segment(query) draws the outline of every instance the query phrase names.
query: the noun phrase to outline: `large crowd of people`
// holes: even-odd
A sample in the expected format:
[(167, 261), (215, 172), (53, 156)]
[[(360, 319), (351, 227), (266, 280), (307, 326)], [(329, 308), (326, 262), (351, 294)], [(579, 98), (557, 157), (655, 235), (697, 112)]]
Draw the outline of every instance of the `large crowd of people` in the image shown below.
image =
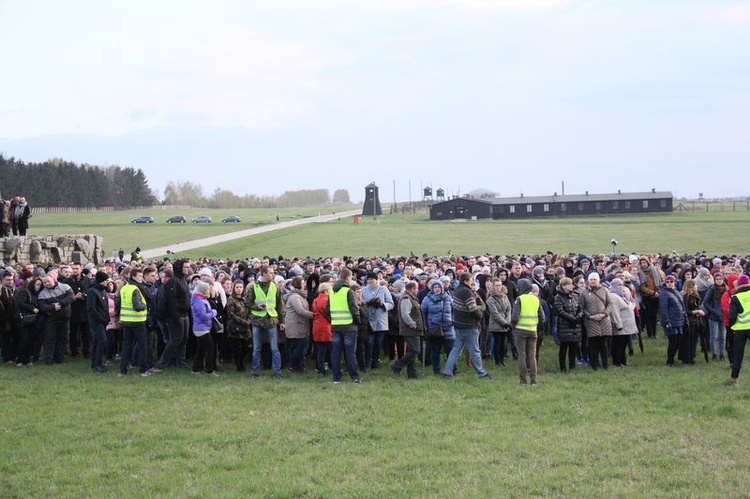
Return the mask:
[(99, 267), (71, 262), (46, 268), (30, 263), (3, 268), (0, 292), (0, 352), (3, 362), (20, 367), (61, 364), (71, 357), (86, 357), (94, 374), (116, 369), (120, 377), (133, 373), (147, 378), (169, 369), (185, 368), (195, 375), (219, 376), (220, 371), (245, 372), (249, 360), (251, 380), (268, 372), (273, 378), (292, 377), (312, 370), (338, 384), (346, 373), (353, 383), (362, 383), (362, 372), (383, 367), (415, 379), (420, 365), (445, 378), (453, 378), (464, 363), (485, 381), (493, 378), (484, 365), (494, 363), (497, 369), (516, 361), (520, 385), (540, 383), (538, 361), (543, 342), (558, 350), (559, 370), (627, 368), (637, 348), (643, 349), (643, 336), (656, 339), (659, 329), (667, 340), (666, 365), (694, 364), (699, 357), (729, 364), (730, 384), (737, 385), (750, 323), (750, 259), (737, 255), (598, 255), (566, 254), (521, 255), (285, 258), (281, 256), (229, 261), (179, 259), (144, 262), (136, 250), (129, 261), (109, 260)]

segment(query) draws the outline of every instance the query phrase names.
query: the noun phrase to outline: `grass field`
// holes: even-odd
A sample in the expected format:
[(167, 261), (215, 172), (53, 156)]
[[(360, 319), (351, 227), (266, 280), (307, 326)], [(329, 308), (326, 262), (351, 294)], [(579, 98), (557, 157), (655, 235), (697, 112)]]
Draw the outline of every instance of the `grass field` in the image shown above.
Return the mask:
[[(228, 368), (219, 379), (198, 378), (185, 371), (170, 371), (150, 378), (91, 375), (84, 360), (59, 366), (0, 367), (0, 497), (172, 496), (177, 497), (494, 497), (564, 496), (592, 497), (745, 497), (750, 469), (746, 426), (750, 416), (750, 394), (743, 374), (737, 390), (724, 385), (729, 376), (726, 364), (713, 363), (671, 368), (664, 366), (666, 340), (646, 340), (646, 354), (631, 357), (632, 367), (595, 372), (581, 368), (569, 375), (557, 374), (556, 347), (548, 340), (542, 351), (539, 388), (517, 386), (516, 367), (490, 368), (494, 381), (477, 380), (465, 365), (457, 379), (446, 381), (428, 374), (416, 381), (393, 378), (386, 369), (365, 373), (363, 386), (346, 383), (337, 386), (311, 373), (274, 382), (266, 375), (255, 383)], [(612, 236), (619, 240), (618, 252), (667, 251), (747, 254), (748, 213), (701, 213), (640, 217), (541, 220), (525, 222), (426, 222), (426, 215), (365, 218), (356, 226), (350, 219), (271, 233), (196, 251), (192, 256), (241, 257), (252, 255), (338, 255), (482, 253), (609, 252)], [(147, 248), (275, 221), (275, 210), (244, 214), (241, 226), (170, 226), (163, 222), (171, 213), (159, 213), (156, 225), (132, 225), (128, 220), (143, 213), (115, 213), (33, 217), (31, 233), (96, 233), (104, 236), (108, 254), (117, 249)], [(229, 214), (203, 211), (216, 219)], [(282, 218), (297, 214), (283, 211)]]
[(256, 382), (228, 368), (216, 379), (192, 376), (188, 371), (170, 371), (148, 378), (90, 374), (85, 360), (58, 366), (0, 367), (0, 428), (3, 458), (0, 462), (0, 495), (7, 497), (171, 496), (176, 497), (487, 497), (568, 496), (579, 497), (746, 497), (748, 465), (747, 421), (750, 417), (750, 393), (745, 385), (729, 388), (727, 366), (715, 362), (669, 368), (664, 365), (665, 339), (646, 340), (646, 354), (630, 357), (631, 367), (594, 372), (581, 367), (567, 376), (557, 373), (556, 348), (548, 338), (541, 355), (539, 388), (517, 385), (517, 366), (488, 367), (494, 381), (478, 380), (465, 365), (455, 380), (436, 379), (429, 370), (415, 382), (391, 376), (387, 368), (364, 373), (364, 385), (337, 384), (310, 371), (274, 382), (265, 370)]
[[(597, 217), (508, 221), (429, 222), (426, 214), (365, 217), (355, 226), (350, 218), (326, 223), (316, 223), (229, 242), (192, 251), (180, 256), (223, 258), (233, 259), (265, 255), (294, 256), (416, 254), (445, 255), (450, 250), (457, 254), (539, 254), (550, 250), (556, 253), (581, 252), (589, 254), (611, 252), (610, 239), (618, 239), (617, 253), (667, 252), (692, 253), (703, 250), (711, 254), (750, 253), (747, 236), (750, 231), (750, 212), (724, 212), (720, 213), (680, 213), (631, 217)], [(238, 230), (257, 224), (274, 222), (278, 212), (284, 221), (298, 215), (317, 215), (321, 209), (302, 210), (249, 210), (236, 212), (244, 219), (242, 224), (215, 223), (230, 212), (203, 210), (199, 213), (212, 215), (215, 222), (211, 224), (167, 224), (163, 222), (174, 212), (153, 213), (158, 223), (139, 225), (128, 223), (135, 216), (149, 213), (123, 212), (80, 215), (42, 215), (32, 218), (32, 234), (95, 233), (103, 236), (107, 256), (122, 246), (128, 254), (136, 245), (146, 249)], [(345, 211), (352, 206), (338, 206), (322, 212)], [(184, 214), (190, 219), (197, 212)]]

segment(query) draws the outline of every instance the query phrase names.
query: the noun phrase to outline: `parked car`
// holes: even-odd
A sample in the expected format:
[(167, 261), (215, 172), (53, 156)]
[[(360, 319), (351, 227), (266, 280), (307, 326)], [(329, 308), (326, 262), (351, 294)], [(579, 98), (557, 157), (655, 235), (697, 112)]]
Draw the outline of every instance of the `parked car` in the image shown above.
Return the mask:
[(198, 216), (192, 219), (192, 223), (211, 223), (211, 221), (212, 221), (210, 216)]
[(140, 216), (142, 217), (138, 217), (131, 220), (131, 223), (154, 223), (154, 221), (153, 217), (149, 216)]
[(176, 215), (171, 217), (166, 220), (167, 223), (185, 223), (188, 221), (187, 220), (184, 216), (180, 215)]
[(221, 220), (222, 223), (240, 223), (241, 221), (241, 219), (239, 217), (235, 216), (229, 216)]

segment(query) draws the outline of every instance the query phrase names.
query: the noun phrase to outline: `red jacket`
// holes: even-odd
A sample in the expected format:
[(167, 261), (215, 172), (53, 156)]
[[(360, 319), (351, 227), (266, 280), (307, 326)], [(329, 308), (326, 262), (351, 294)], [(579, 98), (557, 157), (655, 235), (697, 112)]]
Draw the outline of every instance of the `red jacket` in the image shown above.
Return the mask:
[(320, 293), (312, 302), (311, 310), (313, 313), (313, 326), (312, 331), (313, 341), (318, 342), (332, 342), (332, 337), (330, 317), (327, 315), (326, 310), (328, 302), (328, 297), (327, 293)]

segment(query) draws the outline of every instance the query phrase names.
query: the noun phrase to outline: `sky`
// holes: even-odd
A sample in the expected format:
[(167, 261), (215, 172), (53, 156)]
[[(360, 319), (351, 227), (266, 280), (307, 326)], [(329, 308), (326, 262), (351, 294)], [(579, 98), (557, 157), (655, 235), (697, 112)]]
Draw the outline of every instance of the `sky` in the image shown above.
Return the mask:
[(169, 181), (199, 183), (207, 196), (219, 187), (240, 194), (273, 195), (299, 189), (347, 189), (353, 202), (363, 200), (367, 183), (376, 182), (383, 202), (421, 199), (421, 187), (443, 188), (449, 197), (485, 188), (502, 196), (562, 194), (575, 194), (660, 190), (686, 198), (746, 196), (750, 177), (750, 1), (545, 0), (352, 0), (196, 1), (0, 0), (0, 153), (34, 163), (58, 156), (73, 162), (141, 168), (160, 195)]

